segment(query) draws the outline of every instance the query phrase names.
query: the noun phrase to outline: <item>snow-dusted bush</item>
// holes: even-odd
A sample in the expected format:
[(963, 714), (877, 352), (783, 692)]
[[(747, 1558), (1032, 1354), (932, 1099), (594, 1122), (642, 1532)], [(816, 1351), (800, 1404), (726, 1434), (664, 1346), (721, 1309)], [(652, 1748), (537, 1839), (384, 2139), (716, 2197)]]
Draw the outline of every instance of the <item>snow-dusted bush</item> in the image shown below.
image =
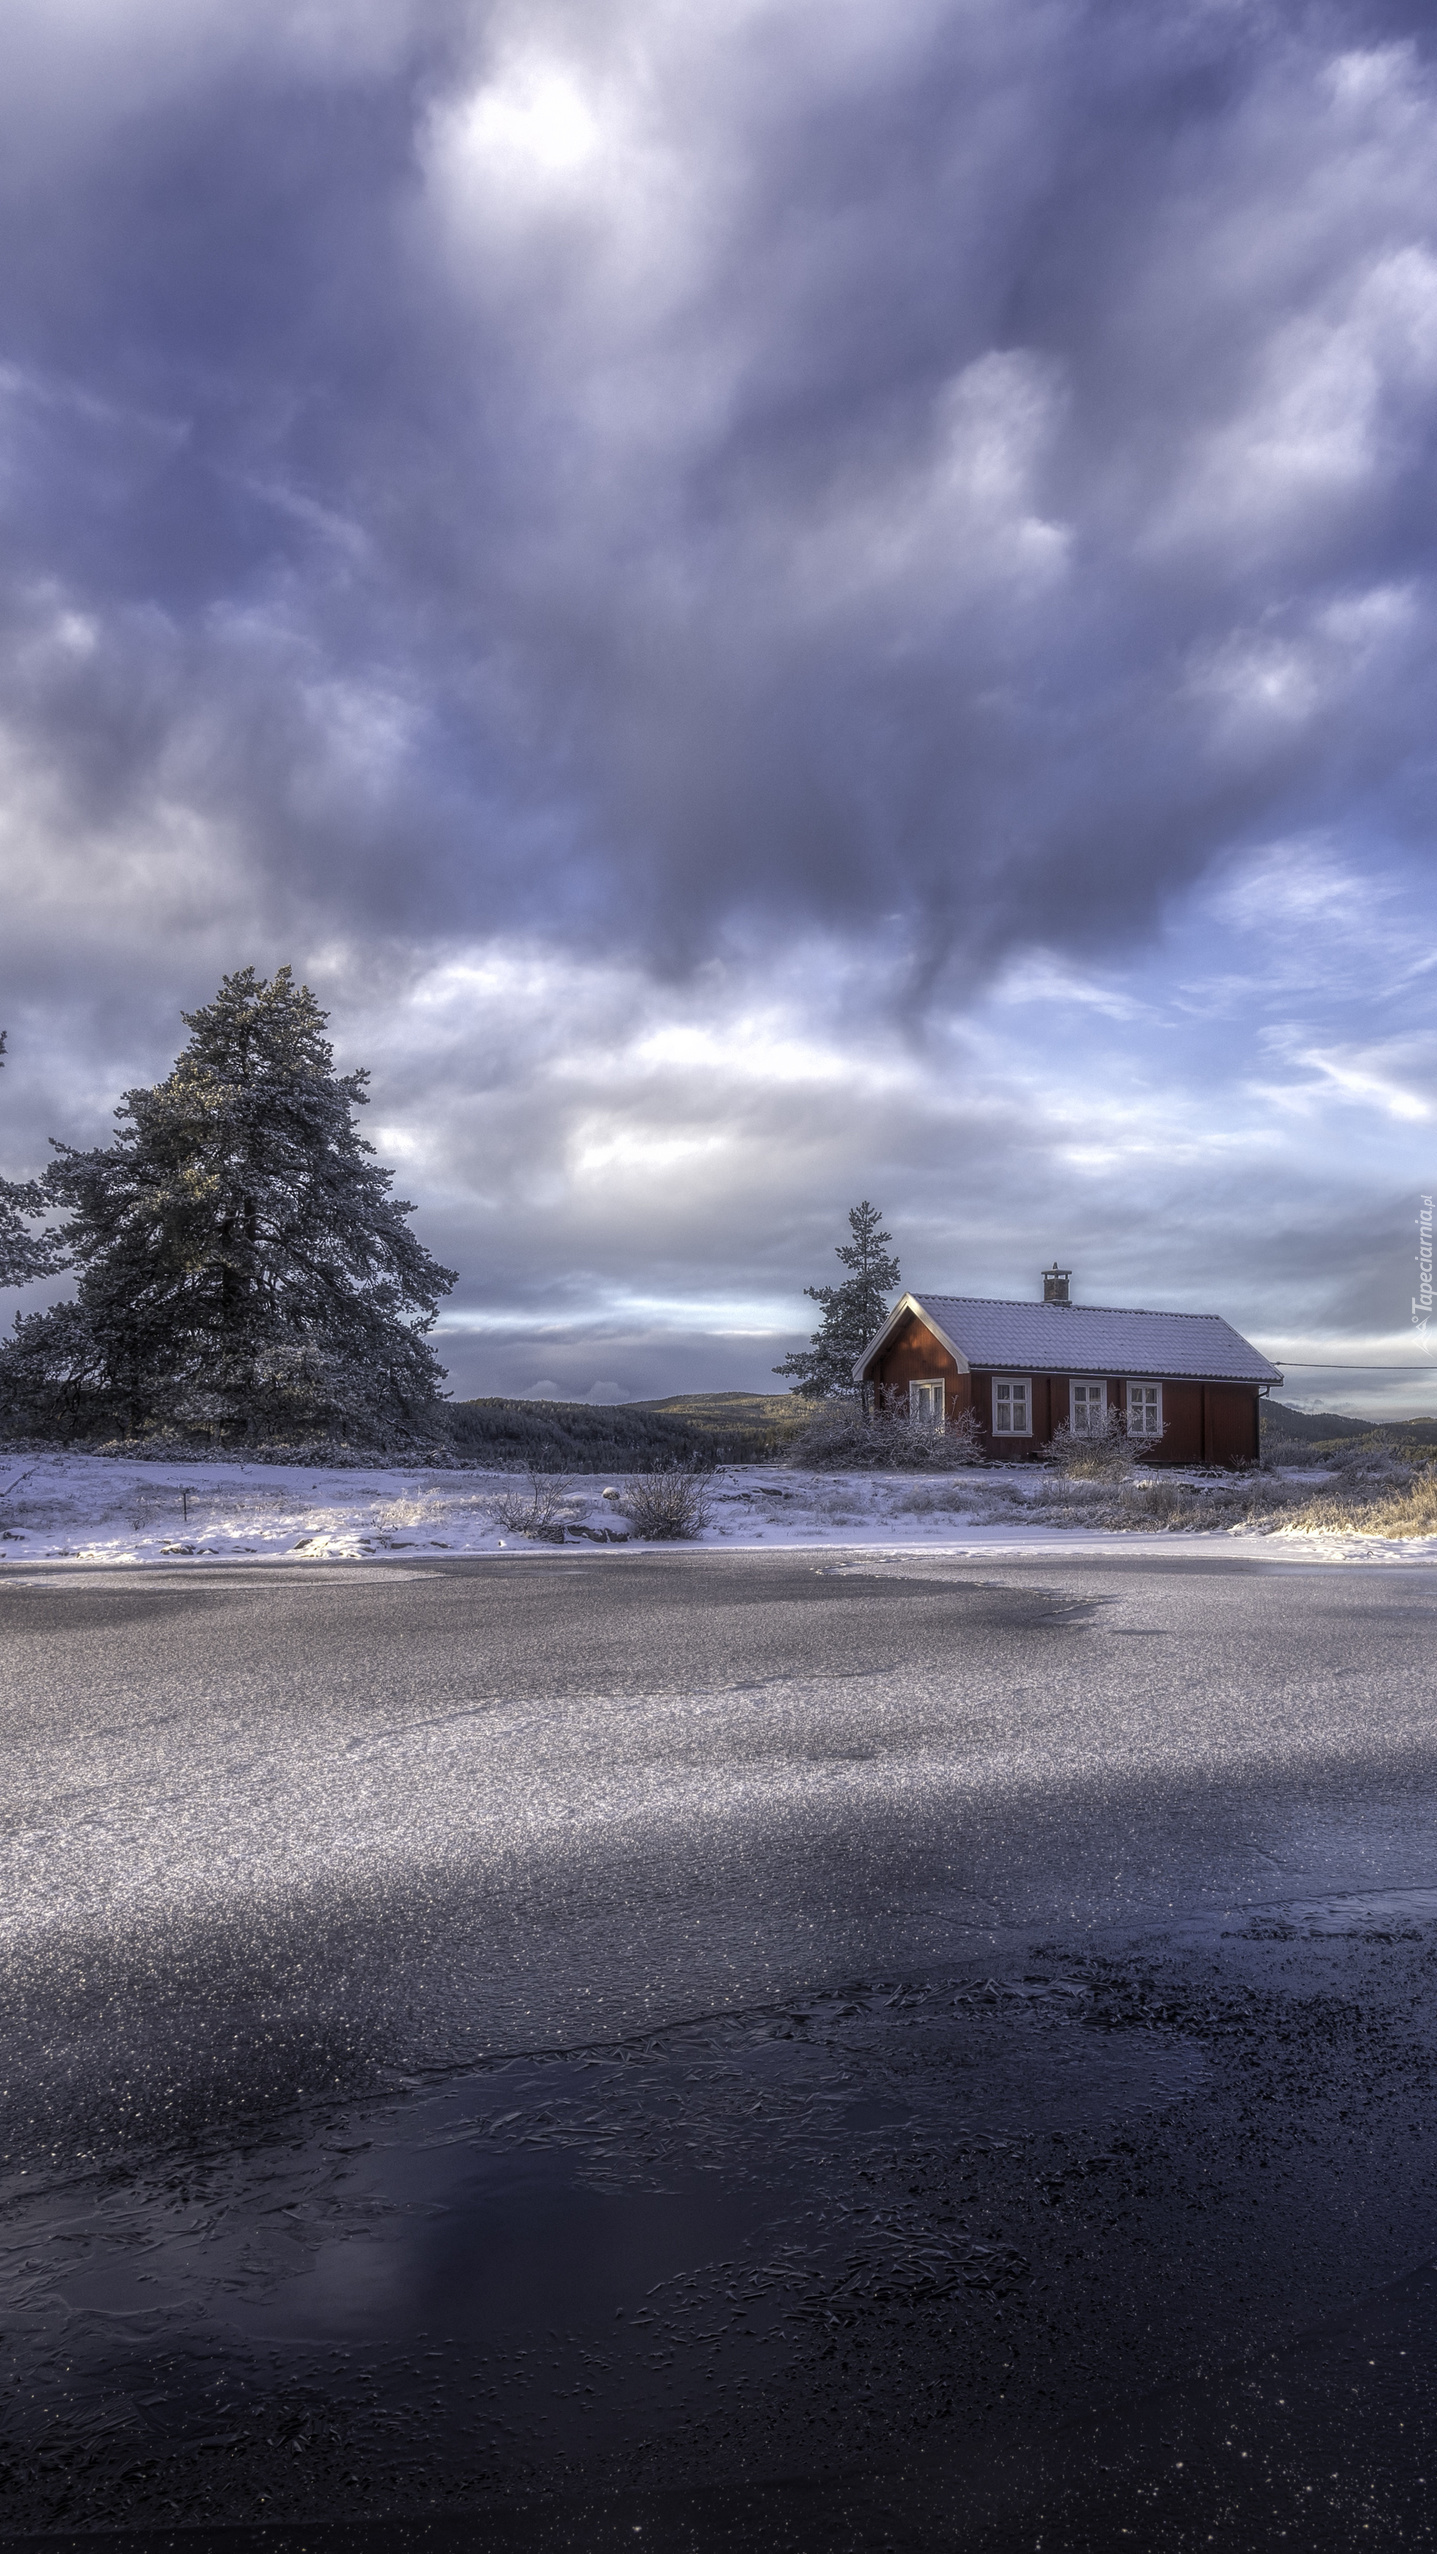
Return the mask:
[(1049, 1450), (1066, 1480), (1115, 1481), (1125, 1474), (1135, 1457), (1121, 1413), (1109, 1409), (1100, 1427), (1081, 1431), (1064, 1421), (1053, 1431)]
[(374, 1519), (377, 1529), (387, 1531), (443, 1522), (447, 1519), (450, 1503), (442, 1497), (418, 1492), (410, 1496), (393, 1499), (376, 1505)]
[(955, 1415), (940, 1429), (911, 1416), (905, 1404), (866, 1413), (856, 1402), (832, 1401), (816, 1404), (813, 1415), (797, 1431), (787, 1459), (797, 1466), (812, 1470), (949, 1469), (982, 1462), (983, 1450), (972, 1411)]
[(513, 1492), (502, 1494), (494, 1505), (495, 1520), (508, 1532), (544, 1540), (563, 1541), (563, 1527), (556, 1518), (563, 1494), (559, 1475), (530, 1470), (528, 1494)]
[(1384, 1435), (1377, 1434), (1346, 1446), (1327, 1458), (1326, 1468), (1344, 1485), (1371, 1485), (1395, 1490), (1409, 1486), (1414, 1479), (1415, 1467)]
[(690, 1470), (673, 1469), (633, 1476), (626, 1482), (620, 1506), (636, 1537), (645, 1540), (693, 1539), (703, 1531), (710, 1520), (710, 1488), (706, 1475)]

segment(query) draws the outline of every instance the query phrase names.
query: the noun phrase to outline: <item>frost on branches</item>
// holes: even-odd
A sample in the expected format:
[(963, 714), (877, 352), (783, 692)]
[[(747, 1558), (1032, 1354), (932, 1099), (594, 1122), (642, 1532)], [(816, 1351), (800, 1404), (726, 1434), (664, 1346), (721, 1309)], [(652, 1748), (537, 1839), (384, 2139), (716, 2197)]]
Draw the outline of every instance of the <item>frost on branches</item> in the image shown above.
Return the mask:
[(455, 1273), (437, 1265), (407, 1227), (413, 1206), (390, 1195), (393, 1174), (379, 1166), (352, 1113), (367, 1102), (366, 1072), (335, 1075), (325, 1013), (287, 967), (265, 982), (250, 969), (226, 978), (212, 1004), (184, 1018), (190, 1041), (165, 1082), (123, 1096), (114, 1143), (86, 1153), (62, 1144), (43, 1184), (47, 1201), (65, 1215), (57, 1242), (80, 1274), (75, 1300), (20, 1320), (0, 1356), (0, 1422), (39, 1434), (131, 1436), (171, 1429), (233, 1443), (336, 1437), (361, 1446), (424, 1443), (442, 1429), (441, 1369), (425, 1337)]

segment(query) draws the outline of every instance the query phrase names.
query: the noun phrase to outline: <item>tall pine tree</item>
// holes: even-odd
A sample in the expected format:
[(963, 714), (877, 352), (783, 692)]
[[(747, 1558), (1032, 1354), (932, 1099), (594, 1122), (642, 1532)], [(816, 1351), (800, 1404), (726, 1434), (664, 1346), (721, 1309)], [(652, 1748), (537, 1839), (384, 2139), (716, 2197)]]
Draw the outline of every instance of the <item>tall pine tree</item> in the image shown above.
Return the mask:
[(774, 1372), (795, 1378), (791, 1390), (810, 1399), (855, 1397), (852, 1366), (888, 1315), (887, 1294), (900, 1283), (899, 1262), (884, 1249), (893, 1236), (881, 1227), (881, 1211), (866, 1200), (849, 1211), (850, 1244), (836, 1246), (836, 1255), (851, 1274), (836, 1286), (809, 1286), (804, 1291), (823, 1307), (823, 1319), (807, 1350), (792, 1353)]
[[(0, 1286), (17, 1287), (53, 1273), (62, 1264), (55, 1239), (48, 1232), (31, 1233), (27, 1220), (42, 1214), (47, 1200), (38, 1182), (18, 1183), (0, 1179)], [(4, 1061), (7, 1033), (0, 1030), (0, 1065)]]
[(437, 1265), (406, 1225), (412, 1206), (389, 1195), (393, 1174), (379, 1166), (352, 1115), (367, 1099), (365, 1071), (337, 1076), (320, 1006), (286, 967), (265, 982), (251, 968), (225, 979), (212, 1003), (184, 1018), (191, 1039), (164, 1083), (126, 1093), (116, 1112), (121, 1132), (109, 1147), (83, 1152), (61, 1144), (44, 1186), (67, 1218), (60, 1239), (80, 1273), (76, 1301), (21, 1321), (0, 1360), (0, 1397), (23, 1422), (140, 1433), (163, 1426), (203, 1430), (229, 1443), (337, 1435), (362, 1444), (411, 1443), (433, 1435), (440, 1422), (442, 1369), (424, 1337), (455, 1274)]

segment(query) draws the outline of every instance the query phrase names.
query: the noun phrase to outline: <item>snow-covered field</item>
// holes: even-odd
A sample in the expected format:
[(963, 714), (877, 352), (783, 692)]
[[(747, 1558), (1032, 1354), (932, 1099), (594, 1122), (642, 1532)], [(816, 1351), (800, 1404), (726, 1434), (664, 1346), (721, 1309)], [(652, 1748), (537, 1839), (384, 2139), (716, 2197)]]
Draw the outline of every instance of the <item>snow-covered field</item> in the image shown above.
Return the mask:
[[(0, 1560), (132, 1565), (183, 1561), (306, 1562), (522, 1551), (543, 1556), (562, 1538), (565, 1549), (601, 1553), (630, 1536), (622, 1511), (623, 1475), (562, 1476), (549, 1539), (533, 1540), (506, 1520), (530, 1501), (529, 1481), (513, 1473), (390, 1468), (362, 1470), (180, 1461), (172, 1465), (75, 1454), (0, 1458)], [(776, 1467), (733, 1467), (713, 1475), (702, 1545), (731, 1549), (782, 1547), (985, 1552), (1042, 1547), (1172, 1548), (1174, 1535), (1041, 1516), (1047, 1475), (996, 1466), (949, 1476), (824, 1476)], [(1217, 1519), (1201, 1538), (1276, 1558), (1418, 1562), (1437, 1560), (1437, 1536), (1395, 1540), (1353, 1530), (1313, 1533), (1272, 1521), (1234, 1525)]]

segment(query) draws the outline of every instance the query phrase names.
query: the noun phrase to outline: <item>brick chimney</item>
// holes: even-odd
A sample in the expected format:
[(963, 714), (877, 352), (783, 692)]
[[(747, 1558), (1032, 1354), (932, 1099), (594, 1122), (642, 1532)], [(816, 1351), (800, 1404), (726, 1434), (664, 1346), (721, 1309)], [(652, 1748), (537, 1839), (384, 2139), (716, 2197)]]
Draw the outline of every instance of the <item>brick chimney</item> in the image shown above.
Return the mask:
[(1051, 1268), (1043, 1271), (1043, 1301), (1045, 1305), (1067, 1305), (1070, 1301), (1070, 1289), (1071, 1270), (1060, 1268), (1055, 1259)]

